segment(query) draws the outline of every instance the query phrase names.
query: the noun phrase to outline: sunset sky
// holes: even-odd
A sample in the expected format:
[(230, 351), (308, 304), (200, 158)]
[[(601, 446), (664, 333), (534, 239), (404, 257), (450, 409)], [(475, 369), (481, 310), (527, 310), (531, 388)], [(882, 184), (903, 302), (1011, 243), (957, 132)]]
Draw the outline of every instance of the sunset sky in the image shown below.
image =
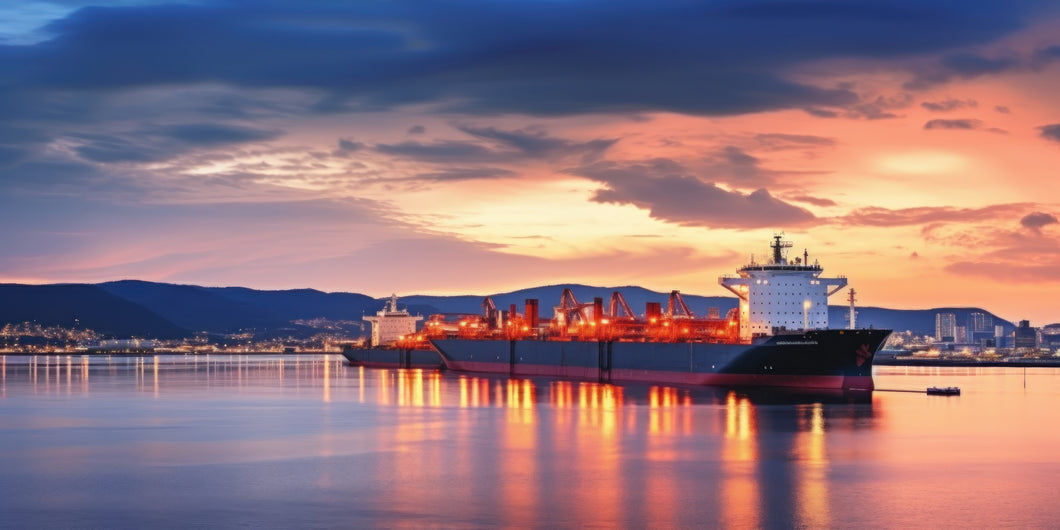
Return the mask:
[(705, 295), (728, 295), (716, 279), (766, 251), (769, 238), (779, 230), (833, 275), (846, 275), (863, 305), (903, 308), (981, 306), (1011, 320), (1030, 319), (1035, 326), (1060, 321), (1060, 6), (1057, 2), (937, 1), (441, 1), (318, 2), (299, 0), (164, 3), (141, 1), (4, 2), (0, 12), (0, 282), (35, 283), (143, 280), (270, 289), (305, 287), (370, 294), (485, 294), (547, 284), (633, 285)]

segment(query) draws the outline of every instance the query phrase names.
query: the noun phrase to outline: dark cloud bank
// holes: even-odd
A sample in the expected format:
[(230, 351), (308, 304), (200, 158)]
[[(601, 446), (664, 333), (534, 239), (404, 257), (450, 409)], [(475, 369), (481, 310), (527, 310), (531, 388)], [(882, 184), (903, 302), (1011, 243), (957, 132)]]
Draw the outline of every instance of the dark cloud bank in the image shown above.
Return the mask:
[[(380, 108), (407, 103), (451, 101), (454, 108), (467, 112), (515, 112), (535, 114), (572, 114), (596, 111), (670, 110), (682, 113), (724, 115), (783, 108), (845, 106), (857, 103), (857, 97), (845, 88), (815, 86), (790, 80), (780, 72), (810, 61), (841, 57), (881, 59), (899, 58), (989, 42), (1022, 27), (1035, 5), (971, 1), (955, 4), (906, 0), (882, 2), (725, 2), (677, 1), (655, 2), (589, 1), (582, 2), (404, 1), (339, 4), (328, 2), (221, 2), (203, 5), (168, 5), (81, 9), (47, 28), (53, 39), (30, 46), (0, 46), (1, 80), (10, 102), (52, 90), (110, 91), (137, 87), (207, 83), (263, 88), (284, 87), (314, 89), (324, 93), (317, 110)], [(947, 72), (967, 77), (1009, 69), (1009, 60), (958, 53), (948, 55), (940, 62)], [(14, 110), (0, 107), (0, 115)]]
[[(917, 73), (921, 85), (1002, 72), (1017, 66), (1009, 56), (980, 56), (959, 50), (992, 42), (1020, 29), (1046, 4), (1037, 2), (999, 3), (991, 1), (931, 2), (915, 0), (851, 2), (699, 1), (632, 2), (593, 0), (579, 2), (469, 1), (421, 2), (399, 0), (383, 2), (240, 2), (83, 8), (44, 29), (52, 38), (30, 45), (0, 45), (0, 131), (23, 126), (25, 134), (0, 139), (0, 166), (23, 164), (43, 144), (57, 138), (71, 139), (73, 152), (86, 162), (159, 162), (194, 149), (270, 140), (284, 133), (254, 125), (263, 113), (335, 112), (388, 109), (407, 104), (432, 104), (443, 110), (473, 114), (525, 114), (547, 116), (658, 111), (721, 116), (797, 107), (822, 116), (886, 118), (891, 108), (911, 104), (907, 99), (864, 101), (846, 85), (816, 85), (795, 75), (803, 65), (824, 59), (897, 60), (943, 54), (935, 68)], [(741, 148), (730, 146), (709, 156), (707, 174), (698, 179), (683, 171), (662, 171), (635, 179), (636, 164), (607, 165), (599, 160), (616, 139), (573, 142), (528, 129), (511, 131), (463, 124), (460, 129), (475, 141), (419, 140), (371, 146), (342, 138), (335, 154), (351, 157), (366, 149), (441, 164), (460, 165), (422, 174), (429, 181), (507, 177), (506, 169), (470, 167), (530, 158), (561, 160), (578, 157), (575, 173), (607, 185), (594, 200), (638, 205), (672, 222), (726, 226), (800, 225), (816, 219), (809, 211), (777, 199), (764, 189), (778, 177)], [(168, 101), (154, 109), (156, 124), (127, 125), (145, 119), (120, 113), (125, 95), (134, 90), (221, 86), (194, 104)], [(764, 135), (758, 139), (770, 149), (833, 145), (835, 140), (810, 136)], [(313, 105), (285, 107), (254, 91), (285, 88), (316, 96)], [(1037, 60), (1045, 63), (1060, 54), (1044, 47)], [(412, 125), (407, 134), (417, 138), (426, 129)], [(1060, 138), (1049, 125), (1042, 136)], [(714, 183), (734, 183), (730, 190)]]

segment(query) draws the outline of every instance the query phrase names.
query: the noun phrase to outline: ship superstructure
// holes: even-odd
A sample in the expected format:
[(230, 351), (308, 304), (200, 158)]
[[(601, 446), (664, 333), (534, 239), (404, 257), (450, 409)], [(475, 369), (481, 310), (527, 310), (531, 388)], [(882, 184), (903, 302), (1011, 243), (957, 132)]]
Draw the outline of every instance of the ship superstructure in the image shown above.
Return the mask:
[(827, 278), (821, 276), (823, 269), (816, 260), (810, 265), (808, 252), (789, 261), (786, 250), (792, 246), (791, 242), (782, 240), (782, 234), (776, 234), (771, 244), (772, 258), (768, 263), (755, 263), (753, 256), (750, 263), (738, 269), (736, 276), (727, 275), (719, 278), (718, 282), (739, 297), (739, 331), (741, 339), (748, 340), (754, 337), (773, 335), (786, 331), (828, 329), (828, 297), (847, 285), (847, 279), (842, 276)]
[(419, 315), (411, 315), (407, 309), (397, 309), (397, 297), (394, 293), (383, 310), (377, 312), (375, 316), (364, 316), (364, 320), (372, 323), (371, 346), (394, 346), (398, 341), (416, 333), (416, 323), (424, 319)]

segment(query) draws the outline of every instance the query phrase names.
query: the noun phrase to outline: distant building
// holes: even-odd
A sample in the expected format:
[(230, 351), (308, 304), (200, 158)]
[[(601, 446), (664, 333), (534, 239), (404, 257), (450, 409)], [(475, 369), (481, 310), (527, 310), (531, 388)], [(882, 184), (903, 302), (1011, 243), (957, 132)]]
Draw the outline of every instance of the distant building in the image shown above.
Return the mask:
[(970, 335), (968, 332), (968, 328), (964, 326), (957, 326), (955, 330), (955, 342), (962, 343), (966, 343), (970, 342)]
[(1037, 338), (1037, 329), (1030, 327), (1029, 320), (1021, 320), (1013, 335), (1013, 348), (1029, 348), (1033, 349), (1038, 347)]
[(1060, 348), (1060, 324), (1050, 324), (1040, 329), (1040, 346), (1044, 348), (1047, 347), (1054, 351)]
[(954, 342), (956, 338), (956, 316), (952, 313), (936, 313), (936, 334), (935, 338), (937, 342)]
[(994, 325), (994, 338), (995, 346), (999, 348), (1009, 347), (1004, 332), (1004, 327), (1001, 325)]
[(151, 340), (133, 339), (113, 339), (111, 340), (102, 340), (94, 344), (90, 345), (86, 348), (88, 352), (113, 353), (146, 353), (154, 351), (156, 346), (155, 341)]
[(968, 322), (968, 327), (971, 332), (988, 332), (993, 330), (993, 320), (992, 316), (979, 312), (974, 312), (969, 315)]

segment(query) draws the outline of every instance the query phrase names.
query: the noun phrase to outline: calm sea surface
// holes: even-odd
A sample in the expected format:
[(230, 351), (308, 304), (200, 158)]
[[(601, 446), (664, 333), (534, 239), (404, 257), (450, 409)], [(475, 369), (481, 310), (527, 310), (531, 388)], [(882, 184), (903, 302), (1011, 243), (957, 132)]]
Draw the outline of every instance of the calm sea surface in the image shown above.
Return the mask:
[(934, 385), (960, 386), (961, 397), (878, 391), (865, 398), (836, 395), (798, 395), (478, 376), (415, 370), (364, 369), (346, 366), (340, 356), (300, 357), (160, 356), (156, 357), (0, 356), (0, 526), (23, 528), (283, 527), (573, 527), (577, 526), (694, 527), (1060, 527), (1060, 369), (877, 367), (877, 388), (921, 390)]

